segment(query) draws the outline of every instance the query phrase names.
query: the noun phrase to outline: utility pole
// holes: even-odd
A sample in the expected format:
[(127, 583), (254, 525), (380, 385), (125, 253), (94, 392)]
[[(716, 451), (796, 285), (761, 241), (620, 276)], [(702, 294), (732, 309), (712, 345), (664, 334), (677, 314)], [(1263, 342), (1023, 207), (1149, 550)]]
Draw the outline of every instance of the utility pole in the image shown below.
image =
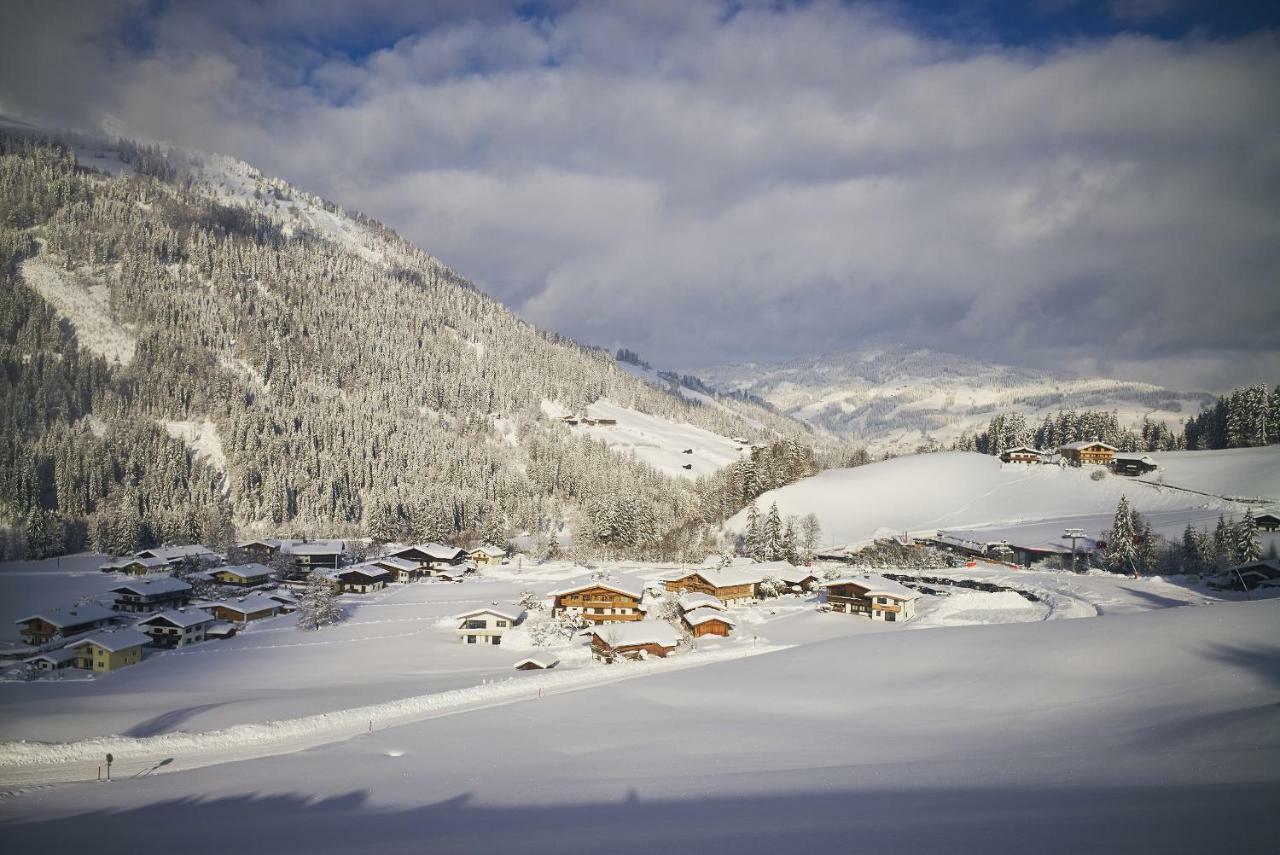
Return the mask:
[(1070, 528), (1063, 532), (1063, 537), (1070, 538), (1072, 543), (1071, 560), (1071, 572), (1076, 572), (1077, 541), (1085, 536), (1082, 528)]

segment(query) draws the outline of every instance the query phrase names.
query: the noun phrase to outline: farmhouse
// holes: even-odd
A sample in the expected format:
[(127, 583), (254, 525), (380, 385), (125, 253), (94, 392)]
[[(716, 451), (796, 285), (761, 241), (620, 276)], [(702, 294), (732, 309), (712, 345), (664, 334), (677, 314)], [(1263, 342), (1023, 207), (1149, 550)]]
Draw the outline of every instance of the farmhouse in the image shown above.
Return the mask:
[(506, 556), (506, 550), (492, 545), (484, 545), (471, 549), (467, 554), (469, 559), (477, 565), (500, 564)]
[(100, 565), (99, 570), (104, 573), (112, 572), (138, 576), (154, 573), (168, 572), (170, 565), (163, 559), (152, 557), (132, 557), (120, 559)]
[(525, 613), (518, 609), (505, 609), (494, 607), (488, 607), (467, 612), (454, 617), (459, 621), (457, 629), (459, 640), (467, 644), (477, 644), (500, 645), (505, 632), (522, 621)]
[(873, 576), (833, 580), (822, 585), (827, 591), (827, 604), (835, 611), (851, 614), (862, 614), (872, 619), (892, 622), (910, 620), (915, 614), (914, 601), (920, 597), (919, 593), (896, 582)]
[(263, 539), (259, 540), (251, 540), (235, 543), (236, 550), (242, 551), (259, 560), (268, 559), (280, 552), (285, 541), (277, 539)]
[(270, 617), (291, 610), (286, 603), (262, 594), (252, 594), (243, 598), (224, 601), (201, 606), (215, 618), (219, 620), (242, 624)]
[(433, 571), (460, 565), (468, 559), (468, 554), (465, 550), (436, 543), (428, 543), (402, 547), (389, 552), (386, 557), (394, 557), (413, 562), (423, 571), (423, 575), (432, 575)]
[(316, 567), (335, 569), (339, 567), (346, 550), (346, 543), (342, 540), (316, 540), (312, 541), (288, 542), (281, 547), (286, 553), (293, 556), (295, 567), (301, 572), (308, 572)]
[(1038, 449), (1028, 446), (1018, 446), (1007, 449), (999, 455), (1001, 461), (1007, 463), (1011, 462), (1018, 463), (1040, 463), (1042, 458), (1042, 453)]
[(641, 587), (628, 584), (594, 581), (552, 592), (553, 600), (552, 617), (564, 614), (578, 614), (585, 620), (595, 623), (608, 622), (639, 621), (643, 619), (645, 610), (642, 605), (643, 591)]
[(263, 564), (257, 563), (248, 563), (234, 566), (220, 567), (210, 572), (209, 578), (216, 583), (240, 587), (253, 587), (266, 584), (271, 580), (271, 570)]
[(391, 578), (390, 573), (384, 569), (366, 564), (358, 565), (336, 572), (333, 577), (337, 580), (341, 591), (349, 593), (367, 593), (384, 589)]
[(597, 627), (592, 631), (591, 646), (593, 657), (610, 664), (620, 658), (641, 659), (650, 656), (665, 657), (677, 647), (680, 641), (678, 632), (664, 621), (646, 621), (620, 623)]
[(754, 565), (752, 569), (764, 578), (773, 578), (788, 590), (783, 593), (798, 589), (802, 591), (809, 591), (819, 579), (806, 568), (796, 566), (787, 561), (774, 561)]
[(392, 581), (403, 583), (411, 582), (422, 578), (423, 574), (418, 563), (401, 558), (393, 557), (382, 557), (365, 562), (366, 566), (379, 568), (386, 571)]
[(71, 643), (66, 646), (76, 654), (76, 667), (97, 672), (110, 672), (142, 661), (142, 648), (151, 641), (149, 636), (133, 628), (110, 632), (102, 632)]
[(115, 617), (115, 613), (110, 609), (96, 604), (87, 604), (66, 610), (58, 609), (29, 616), (15, 622), (22, 628), (18, 632), (28, 644), (35, 645), (44, 644), (58, 637), (69, 637), (99, 629), (111, 623)]
[(1153, 459), (1146, 455), (1116, 455), (1112, 461), (1111, 466), (1113, 473), (1127, 475), (1140, 475), (1149, 473), (1159, 468)]
[(710, 607), (703, 607), (686, 612), (683, 616), (684, 621), (694, 636), (699, 637), (710, 635), (728, 637), (737, 623), (721, 611)]
[(717, 569), (703, 568), (695, 571), (681, 572), (663, 579), (667, 592), (695, 592), (709, 594), (728, 604), (752, 601), (758, 598), (758, 586), (765, 576), (758, 569), (760, 565), (733, 565)]
[(1114, 458), (1117, 447), (1095, 440), (1077, 442), (1061, 446), (1058, 451), (1068, 462), (1079, 465), (1109, 465)]
[(77, 655), (73, 650), (64, 648), (45, 652), (23, 660), (25, 664), (29, 664), (42, 671), (55, 671), (75, 666)]
[(1258, 529), (1273, 532), (1280, 528), (1280, 511), (1274, 510), (1266, 510), (1256, 513), (1250, 512), (1250, 515)]
[(222, 559), (215, 551), (201, 544), (190, 544), (192, 545), (167, 546), (144, 550), (135, 553), (133, 557), (148, 559), (158, 559), (170, 565), (175, 565), (187, 560), (199, 561), (210, 565), (219, 563)]
[(156, 646), (166, 648), (176, 648), (205, 641), (208, 628), (214, 623), (214, 618), (202, 611), (197, 610), (185, 611), (171, 610), (156, 614), (139, 622), (136, 628), (148, 635)]
[(520, 661), (515, 664), (515, 669), (524, 671), (531, 670), (542, 670), (554, 668), (559, 664), (560, 660), (556, 657), (547, 653), (536, 653)]
[(149, 613), (175, 607), (185, 606), (190, 600), (192, 593), (191, 585), (183, 580), (167, 576), (147, 579), (113, 588), (111, 592), (116, 595), (113, 610), (126, 613)]

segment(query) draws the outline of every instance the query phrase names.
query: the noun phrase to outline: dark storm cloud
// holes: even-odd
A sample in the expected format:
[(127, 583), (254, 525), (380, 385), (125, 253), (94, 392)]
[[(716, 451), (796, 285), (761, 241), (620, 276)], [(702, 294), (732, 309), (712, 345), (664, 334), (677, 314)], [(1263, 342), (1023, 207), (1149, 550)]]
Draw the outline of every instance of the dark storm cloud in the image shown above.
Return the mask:
[[(1244, 382), (1280, 370), (1280, 205), (1279, 43), (1275, 34), (1171, 40), (1122, 33), (1037, 47), (962, 42), (922, 34), (900, 10), (818, 3), (783, 9), (704, 2), (549, 5), (512, 11), (500, 5), (299, 3), (273, 4), (83, 4), (75, 14), (50, 15), (46, 6), (21, 6), (0, 42), (0, 109), (50, 121), (92, 123), (109, 114), (132, 133), (235, 154), (305, 187), (382, 218), (536, 322), (594, 343), (626, 344), (673, 366), (798, 354), (879, 339), (1035, 365), (1064, 364), (1174, 383)], [(1166, 17), (1184, 4), (1113, 3), (1120, 18)]]

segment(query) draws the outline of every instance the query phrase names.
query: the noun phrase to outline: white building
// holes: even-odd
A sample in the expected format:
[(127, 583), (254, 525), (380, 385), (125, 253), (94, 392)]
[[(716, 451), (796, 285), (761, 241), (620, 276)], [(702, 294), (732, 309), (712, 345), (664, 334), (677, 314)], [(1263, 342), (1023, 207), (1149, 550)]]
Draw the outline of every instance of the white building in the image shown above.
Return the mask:
[(157, 647), (174, 648), (200, 643), (206, 640), (206, 631), (216, 621), (208, 614), (199, 610), (180, 611), (175, 609), (156, 614), (137, 623), (136, 628), (147, 634)]
[(477, 644), (500, 645), (505, 632), (522, 621), (525, 613), (521, 610), (491, 607), (474, 610), (455, 616), (458, 623), (457, 631), (460, 641), (467, 644)]

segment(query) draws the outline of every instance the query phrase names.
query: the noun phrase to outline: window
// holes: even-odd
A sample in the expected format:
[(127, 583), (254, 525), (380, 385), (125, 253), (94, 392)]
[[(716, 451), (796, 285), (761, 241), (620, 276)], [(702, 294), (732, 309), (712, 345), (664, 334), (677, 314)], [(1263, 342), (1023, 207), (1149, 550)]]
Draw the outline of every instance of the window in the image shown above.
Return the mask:
[(500, 636), (493, 636), (492, 639), (492, 645), (500, 645), (502, 640)]
[(465, 629), (472, 630), (480, 630), (486, 628), (486, 621), (482, 619), (470, 619), (466, 621)]
[(471, 644), (475, 644), (477, 640), (477, 635), (467, 635), (466, 639), (466, 643)]
[(505, 620), (498, 620), (494, 623), (496, 627), (507, 627), (509, 623)]

